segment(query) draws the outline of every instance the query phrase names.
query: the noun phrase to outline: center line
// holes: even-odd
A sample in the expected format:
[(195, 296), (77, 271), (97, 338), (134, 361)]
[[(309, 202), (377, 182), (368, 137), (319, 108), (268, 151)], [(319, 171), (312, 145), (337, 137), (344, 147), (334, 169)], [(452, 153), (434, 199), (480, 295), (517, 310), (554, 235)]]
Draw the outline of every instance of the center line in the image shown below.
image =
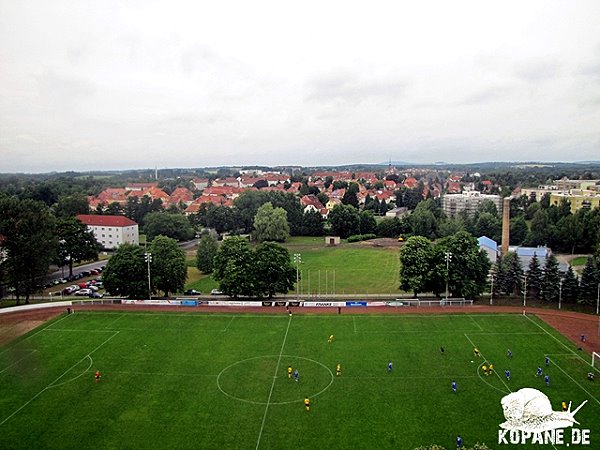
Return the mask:
[(265, 409), (261, 426), (256, 446), (257, 450), (259, 447), (261, 438), (265, 423), (272, 394), (277, 376), (278, 370), (283, 352), (292, 318), (290, 316), (287, 327), (283, 342), (281, 347), (277, 363), (274, 376), (273, 377), (273, 381), (271, 386), (269, 395)]

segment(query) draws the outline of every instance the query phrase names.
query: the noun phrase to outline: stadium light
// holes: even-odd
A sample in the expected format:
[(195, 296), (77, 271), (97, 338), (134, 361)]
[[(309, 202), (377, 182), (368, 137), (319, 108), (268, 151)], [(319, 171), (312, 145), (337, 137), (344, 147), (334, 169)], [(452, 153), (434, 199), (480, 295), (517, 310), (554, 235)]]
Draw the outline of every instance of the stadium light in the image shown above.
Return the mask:
[(297, 298), (299, 301), (299, 265), (301, 262), (301, 254), (299, 253), (295, 253), (294, 256), (294, 260), (296, 264), (296, 290)]
[(559, 300), (558, 307), (559, 311), (561, 309), (562, 293), (562, 287), (563, 281), (561, 278), (559, 281)]
[(446, 286), (445, 299), (445, 303), (447, 303), (449, 294), (449, 289), (448, 285), (449, 281), (449, 264), (452, 258), (452, 253), (450, 252), (445, 252), (446, 268)]
[(523, 300), (523, 307), (526, 307), (526, 303), (527, 285), (527, 275), (524, 275), (524, 283)]
[(152, 293), (151, 286), (151, 276), (150, 265), (152, 261), (152, 255), (150, 252), (146, 252), (145, 254), (144, 252), (145, 260), (146, 264), (147, 262), (148, 281), (148, 285), (149, 299), (151, 299), (151, 291)]

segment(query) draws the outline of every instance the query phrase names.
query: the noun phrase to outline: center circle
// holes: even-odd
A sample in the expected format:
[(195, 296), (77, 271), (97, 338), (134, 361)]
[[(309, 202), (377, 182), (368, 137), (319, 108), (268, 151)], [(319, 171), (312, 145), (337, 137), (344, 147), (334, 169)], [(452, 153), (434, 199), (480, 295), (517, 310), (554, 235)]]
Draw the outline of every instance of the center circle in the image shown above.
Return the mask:
[[(238, 361), (224, 368), (217, 376), (217, 387), (225, 395), (233, 399), (244, 402), (261, 405), (273, 405), (294, 403), (302, 401), (306, 396), (313, 398), (319, 395), (329, 388), (333, 382), (334, 376), (331, 370), (325, 365), (318, 361), (305, 357), (281, 354), (283, 355), (267, 355), (254, 357)], [(293, 377), (288, 377), (288, 367), (299, 372), (298, 382)]]

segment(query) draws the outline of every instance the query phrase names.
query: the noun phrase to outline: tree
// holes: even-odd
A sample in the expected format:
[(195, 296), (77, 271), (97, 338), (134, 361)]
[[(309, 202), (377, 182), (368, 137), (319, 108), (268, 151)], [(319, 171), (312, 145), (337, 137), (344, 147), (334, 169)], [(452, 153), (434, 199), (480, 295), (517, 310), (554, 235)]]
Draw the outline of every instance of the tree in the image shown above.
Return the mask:
[(15, 288), (16, 304), (20, 304), (21, 297), (25, 296), (25, 303), (29, 303), (29, 296), (38, 290), (42, 283), (51, 262), (55, 259), (57, 240), (54, 234), (54, 219), (48, 207), (40, 201), (28, 200), (20, 200), (15, 197), (0, 198), (0, 234), (3, 238), (3, 245), (4, 261), (0, 262), (11, 286)]
[(525, 219), (522, 215), (519, 215), (510, 219), (510, 244), (515, 245), (521, 245), (525, 240), (527, 236), (528, 230), (527, 223)]
[(148, 239), (152, 240), (159, 235), (169, 237), (178, 241), (184, 241), (192, 239), (194, 237), (195, 233), (188, 219), (184, 216), (180, 214), (173, 214), (165, 212), (151, 212), (146, 215), (144, 228)]
[(133, 298), (145, 298), (149, 295), (147, 277), (147, 266), (144, 257), (144, 249), (138, 246), (126, 243), (119, 246), (109, 260), (103, 273), (103, 279), (104, 285), (107, 291), (114, 295)]
[(430, 262), (432, 257), (432, 244), (428, 239), (420, 236), (413, 236), (408, 239), (405, 244), (400, 250), (399, 256), (400, 260), (400, 267), (399, 276), (401, 289), (407, 292), (412, 291), (415, 297), (426, 289), (429, 281)]
[(258, 208), (254, 221), (254, 238), (259, 242), (269, 241), (284, 242), (289, 236), (289, 226), (287, 220), (287, 212), (282, 208), (273, 208), (273, 205), (269, 201)]
[(332, 233), (338, 235), (342, 238), (346, 238), (351, 235), (357, 234), (359, 229), (360, 219), (357, 209), (350, 205), (337, 205), (330, 211), (328, 219), (331, 225)]
[(531, 222), (530, 231), (527, 241), (529, 245), (533, 246), (544, 245), (548, 243), (550, 233), (547, 214), (544, 210), (538, 210), (534, 215)]
[(303, 214), (302, 221), (302, 235), (309, 236), (324, 236), (324, 222), (320, 212), (312, 210)]
[(152, 254), (151, 273), (152, 287), (162, 291), (166, 297), (171, 292), (182, 292), (187, 278), (187, 270), (185, 252), (177, 245), (177, 241), (171, 238), (163, 236), (158, 236), (153, 239), (148, 251)]
[(97, 260), (101, 247), (94, 236), (93, 232), (87, 230), (87, 226), (74, 217), (57, 219), (55, 232), (58, 240), (57, 262), (59, 266), (69, 265), (69, 276), (73, 276), (73, 264), (86, 260)]
[(216, 237), (209, 233), (205, 233), (202, 237), (199, 243), (196, 256), (196, 267), (202, 272), (206, 274), (213, 272), (213, 262), (218, 249), (218, 243)]
[(402, 225), (401, 220), (396, 217), (392, 218), (385, 218), (377, 223), (377, 235), (381, 237), (397, 238), (404, 233), (408, 232)]
[[(491, 265), (490, 261), (484, 251), (480, 249), (476, 238), (465, 231), (461, 231), (451, 236), (442, 239), (437, 242), (434, 249), (433, 265), (432, 270), (436, 275), (431, 277), (433, 282), (437, 281), (437, 290), (433, 285), (434, 291), (441, 291), (442, 280), (448, 279), (448, 289), (451, 296), (456, 297), (474, 298), (482, 294), (487, 287), (487, 280)], [(446, 253), (450, 253), (451, 261), (446, 262)], [(441, 280), (439, 276), (441, 272), (445, 275)]]
[(541, 296), (542, 288), (544, 280), (544, 274), (542, 271), (537, 254), (534, 253), (534, 255), (531, 259), (526, 273), (527, 277), (527, 291), (528, 296), (531, 293), (534, 297), (539, 299)]
[(413, 235), (416, 235), (426, 237), (433, 240), (437, 235), (437, 220), (433, 212), (424, 208), (419, 208), (420, 203), (413, 213), (409, 216), (408, 220), (411, 226)]
[(214, 267), (213, 278), (219, 282), (221, 290), (226, 294), (232, 297), (237, 297), (240, 295), (253, 295), (255, 281), (253, 267), (253, 253), (247, 240), (244, 237), (234, 236), (223, 241), (218, 250), (214, 260)]
[(288, 250), (277, 243), (271, 242), (264, 242), (257, 247), (254, 253), (255, 265), (255, 280), (254, 295), (260, 298), (264, 296), (271, 298), (277, 293), (287, 294), (294, 286), (296, 279), (296, 271), (292, 263)]
[(61, 196), (54, 208), (55, 216), (59, 218), (73, 217), (79, 214), (89, 214), (90, 210), (87, 198), (81, 194), (75, 194), (68, 196)]
[[(481, 212), (477, 220), (475, 227), (477, 236), (486, 236), (498, 242), (501, 238), (501, 223), (499, 219), (491, 213), (487, 212)], [(492, 202), (492, 206), (494, 206)]]
[(566, 302), (575, 302), (579, 295), (579, 283), (577, 278), (571, 266), (569, 265), (568, 269), (563, 279), (562, 288), (562, 300)]
[(597, 296), (598, 283), (600, 283), (600, 277), (598, 274), (598, 269), (593, 257), (588, 257), (581, 276), (579, 291), (580, 295), (580, 301), (585, 304), (593, 304)]
[(498, 272), (498, 279), (497, 281), (498, 291), (510, 296), (515, 295), (520, 295), (523, 284), (523, 280), (524, 274), (520, 259), (517, 253), (508, 251), (501, 259)]
[(357, 195), (359, 191), (359, 187), (357, 183), (351, 182), (345, 192), (342, 198), (342, 204), (352, 206), (357, 209), (359, 208), (359, 204)]
[(375, 234), (377, 231), (377, 223), (371, 211), (362, 211), (359, 215), (359, 226), (360, 234)]
[(542, 299), (547, 302), (557, 301), (559, 296), (559, 286), (561, 278), (557, 258), (551, 253), (546, 259), (543, 278), (542, 289)]

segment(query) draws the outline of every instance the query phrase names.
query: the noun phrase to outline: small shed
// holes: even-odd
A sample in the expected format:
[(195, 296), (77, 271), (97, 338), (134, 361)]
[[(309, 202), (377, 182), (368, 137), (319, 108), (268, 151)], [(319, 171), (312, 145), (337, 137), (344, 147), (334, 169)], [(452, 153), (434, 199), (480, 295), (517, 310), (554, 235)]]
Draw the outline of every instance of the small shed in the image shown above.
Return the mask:
[(328, 246), (335, 246), (340, 245), (340, 237), (338, 236), (325, 236), (325, 245)]

